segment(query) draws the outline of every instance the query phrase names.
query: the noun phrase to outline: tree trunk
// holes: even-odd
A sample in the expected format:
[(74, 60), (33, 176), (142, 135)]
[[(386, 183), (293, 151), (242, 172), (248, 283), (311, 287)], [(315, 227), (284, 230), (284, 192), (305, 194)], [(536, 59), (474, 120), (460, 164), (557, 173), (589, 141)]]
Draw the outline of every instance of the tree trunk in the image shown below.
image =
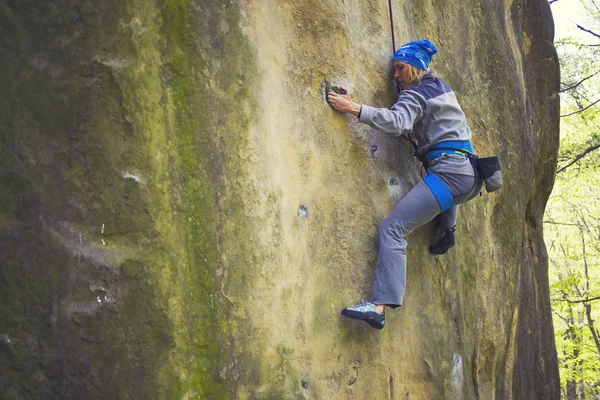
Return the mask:
[(598, 336), (598, 332), (595, 328), (594, 323), (595, 321), (592, 319), (591, 314), (591, 305), (587, 302), (585, 302), (584, 305), (586, 313), (587, 323), (593, 337), (599, 357), (600, 355), (600, 340)]
[(567, 380), (566, 385), (566, 399), (569, 400), (577, 400), (577, 390), (575, 381)]

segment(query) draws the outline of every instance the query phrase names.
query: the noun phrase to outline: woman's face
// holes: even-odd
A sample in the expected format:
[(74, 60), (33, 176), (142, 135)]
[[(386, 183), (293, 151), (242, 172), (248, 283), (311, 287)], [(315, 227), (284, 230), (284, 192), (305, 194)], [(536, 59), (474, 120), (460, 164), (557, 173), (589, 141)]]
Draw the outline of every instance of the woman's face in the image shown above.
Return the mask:
[(394, 73), (394, 78), (398, 83), (402, 89), (406, 89), (410, 84), (409, 79), (408, 66), (406, 63), (399, 61), (393, 61), (392, 65)]

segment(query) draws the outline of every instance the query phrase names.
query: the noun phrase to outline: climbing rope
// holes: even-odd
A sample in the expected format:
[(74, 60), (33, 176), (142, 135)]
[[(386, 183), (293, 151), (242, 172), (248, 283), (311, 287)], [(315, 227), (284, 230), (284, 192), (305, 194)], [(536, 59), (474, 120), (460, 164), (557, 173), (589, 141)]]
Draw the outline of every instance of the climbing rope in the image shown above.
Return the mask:
[(391, 28), (392, 44), (393, 48), (392, 50), (392, 54), (396, 51), (395, 40), (394, 32), (393, 15), (392, 4), (392, 0), (388, 0), (389, 8), (390, 22)]
[[(391, 28), (392, 44), (393, 48), (392, 49), (392, 53), (393, 55), (396, 50), (395, 39), (394, 30), (393, 15), (392, 4), (392, 0), (388, 0), (389, 10), (390, 22)], [(399, 94), (401, 89), (399, 83), (396, 82), (396, 87)]]

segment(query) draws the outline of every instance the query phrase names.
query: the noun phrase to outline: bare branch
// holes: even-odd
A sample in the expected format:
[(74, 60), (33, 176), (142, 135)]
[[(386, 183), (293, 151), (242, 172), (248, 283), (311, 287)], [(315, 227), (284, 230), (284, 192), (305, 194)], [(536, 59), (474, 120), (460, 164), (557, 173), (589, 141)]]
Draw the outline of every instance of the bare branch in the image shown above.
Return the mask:
[(569, 327), (571, 326), (571, 322), (566, 318), (559, 314), (556, 310), (552, 308), (552, 312), (566, 323)]
[(592, 146), (591, 146), (586, 149), (581, 153), (574, 158), (570, 163), (562, 167), (558, 170), (557, 169), (557, 173), (561, 172), (578, 161), (591, 152), (599, 148), (600, 148), (600, 143), (598, 143)]
[(579, 226), (578, 224), (572, 223), (563, 223), (551, 221), (543, 221), (543, 223), (551, 224), (555, 225), (572, 226)]
[[(583, 226), (584, 227), (586, 232), (591, 235), (591, 231), (586, 219), (584, 215), (581, 215), (581, 219)], [(585, 211), (589, 213), (589, 209), (588, 211), (587, 207)]]
[(572, 304), (579, 303), (586, 303), (591, 301), (600, 300), (600, 296), (595, 297), (577, 300), (573, 300), (565, 298), (561, 299), (552, 299), (552, 301), (554, 301), (567, 302)]
[(585, 281), (585, 289), (586, 295), (589, 291), (589, 275), (587, 258), (586, 247), (585, 236), (583, 227), (579, 224), (580, 235), (581, 233), (582, 251), (583, 259), (584, 263)]
[(590, 30), (584, 28), (578, 24), (575, 25), (579, 28), (579, 29), (591, 34), (596, 37), (600, 38), (600, 35)]
[(568, 258), (568, 255), (566, 249), (563, 244), (562, 241), (559, 245), (561, 250), (562, 250), (562, 251), (564, 258)]
[(560, 115), (560, 117), (565, 117), (570, 116), (575, 114), (580, 113), (588, 109), (596, 104), (600, 102), (600, 99), (599, 99), (594, 102), (590, 104), (586, 107), (580, 109), (576, 111), (564, 115)]
[[(584, 78), (578, 82), (573, 85), (570, 86), (559, 90), (559, 93), (563, 93), (574, 89), (585, 81), (593, 77), (599, 73), (600, 71), (598, 71), (593, 74), (589, 76)], [(563, 85), (565, 85), (564, 82)]]
[(592, 318), (591, 313), (592, 313), (591, 309), (591, 305), (589, 303), (585, 303), (584, 305), (586, 312), (586, 316), (588, 328), (589, 328), (594, 340), (598, 354), (600, 355), (600, 339), (598, 333), (599, 332), (595, 329), (594, 322), (595, 322)]

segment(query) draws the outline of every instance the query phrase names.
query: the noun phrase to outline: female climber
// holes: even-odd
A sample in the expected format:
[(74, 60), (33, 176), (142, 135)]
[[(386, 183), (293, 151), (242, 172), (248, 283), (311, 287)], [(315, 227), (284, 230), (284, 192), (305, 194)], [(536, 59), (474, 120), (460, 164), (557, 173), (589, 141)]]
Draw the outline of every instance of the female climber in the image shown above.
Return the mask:
[(385, 307), (395, 308), (401, 306), (406, 288), (406, 236), (415, 229), (437, 217), (437, 240), (428, 248), (432, 254), (443, 254), (455, 243), (454, 232), (459, 204), (464, 203), (477, 195), (482, 187), (482, 179), (466, 155), (473, 152), (470, 129), (454, 93), (444, 81), (429, 71), (429, 64), (437, 49), (429, 40), (419, 40), (406, 43), (395, 52), (392, 59), (393, 75), (401, 89), (397, 101), (391, 108), (376, 108), (356, 103), (346, 94), (328, 93), (327, 100), (335, 110), (357, 116), (359, 121), (387, 134), (395, 136), (406, 136), (414, 143), (417, 157), (425, 162), (428, 174), (401, 200), (379, 226), (378, 235), (379, 243), (376, 270), (371, 301), (364, 301), (360, 304), (345, 308), (342, 313), (345, 317), (364, 321), (374, 328), (383, 329), (385, 322)]

